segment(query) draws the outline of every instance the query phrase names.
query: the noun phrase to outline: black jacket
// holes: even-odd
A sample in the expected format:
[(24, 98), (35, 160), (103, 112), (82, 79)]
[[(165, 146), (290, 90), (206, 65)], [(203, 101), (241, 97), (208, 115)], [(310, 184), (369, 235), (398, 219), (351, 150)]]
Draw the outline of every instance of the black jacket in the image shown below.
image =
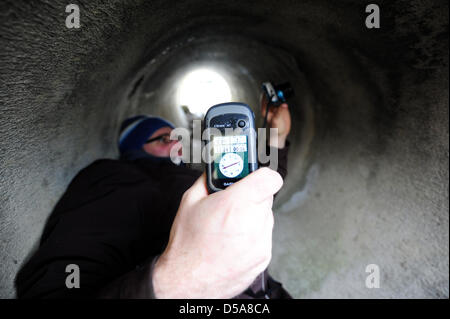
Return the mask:
[[(17, 298), (154, 298), (151, 283), (151, 267), (155, 257), (162, 253), (167, 244), (172, 223), (176, 214), (182, 195), (203, 172), (165, 162), (157, 162), (143, 158), (132, 161), (126, 160), (98, 160), (81, 171), (73, 180), (51, 214), (44, 229), (39, 248), (19, 272), (16, 278)], [(279, 284), (266, 274), (263, 283), (259, 277), (247, 291), (235, 298), (254, 298), (263, 297), (262, 284), (272, 289), (271, 297), (290, 297)], [(71, 272), (65, 268), (72, 263), (80, 268), (80, 288), (67, 289), (66, 280)], [(279, 172), (285, 178), (286, 172), (288, 147), (279, 151)]]

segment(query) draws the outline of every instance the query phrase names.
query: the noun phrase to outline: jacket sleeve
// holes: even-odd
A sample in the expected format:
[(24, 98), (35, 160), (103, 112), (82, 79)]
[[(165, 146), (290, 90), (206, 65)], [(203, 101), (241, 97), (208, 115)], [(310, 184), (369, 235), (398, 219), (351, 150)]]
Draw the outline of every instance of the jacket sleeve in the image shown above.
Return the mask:
[[(17, 297), (26, 299), (47, 298), (96, 298), (103, 287), (110, 285), (110, 296), (119, 296), (134, 295), (130, 290), (132, 283), (125, 285), (126, 274), (135, 281), (141, 278), (143, 282), (149, 282), (146, 271), (152, 264), (143, 262), (151, 256), (157, 256), (161, 251), (165, 235), (159, 222), (155, 222), (143, 230), (142, 223), (142, 205), (138, 198), (144, 198), (152, 204), (152, 219), (156, 221), (164, 217), (166, 211), (163, 195), (156, 186), (141, 180), (139, 174), (127, 171), (121, 173), (118, 167), (110, 168), (96, 165), (95, 176), (86, 172), (77, 177), (68, 188), (63, 200), (53, 213), (51, 227), (46, 227), (40, 246), (19, 272), (16, 278)], [(151, 296), (151, 287), (144, 285), (135, 285), (135, 289), (141, 289), (141, 294)], [(91, 195), (86, 201), (86, 194)], [(79, 269), (70, 271), (74, 267)], [(110, 284), (116, 282), (115, 286)], [(140, 264), (144, 265), (136, 268)]]
[(110, 284), (99, 290), (95, 297), (102, 299), (156, 299), (154, 292), (152, 281), (152, 275), (154, 267), (159, 256), (153, 256), (141, 265), (138, 266), (133, 270), (110, 283)]

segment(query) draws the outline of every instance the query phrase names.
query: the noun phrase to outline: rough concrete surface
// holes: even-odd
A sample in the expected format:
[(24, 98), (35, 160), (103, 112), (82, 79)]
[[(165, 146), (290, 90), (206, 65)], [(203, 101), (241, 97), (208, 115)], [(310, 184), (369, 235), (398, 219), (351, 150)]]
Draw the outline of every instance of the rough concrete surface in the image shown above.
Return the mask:
[[(449, 298), (449, 234), (448, 29), (448, 1), (378, 1), (381, 11), (381, 29), (365, 28), (365, 1), (353, 1), (186, 1), (76, 1), (81, 10), (81, 29), (66, 29), (65, 1), (21, 1), (3, 0), (0, 5), (0, 238), (0, 298), (14, 298), (14, 276), (37, 244), (46, 219), (73, 176), (94, 159), (117, 157), (116, 144), (118, 125), (126, 116), (145, 112), (164, 116), (180, 125), (187, 123), (173, 97), (176, 84), (181, 75), (196, 66), (211, 65), (217, 68), (232, 85), (233, 98), (250, 104), (256, 111), (260, 84), (264, 81), (290, 81), (297, 92), (290, 105), (293, 118), (288, 178), (275, 203), (275, 227), (271, 273), (297, 298)], [(365, 285), (367, 264), (378, 264), (381, 276), (380, 289), (368, 289)]]

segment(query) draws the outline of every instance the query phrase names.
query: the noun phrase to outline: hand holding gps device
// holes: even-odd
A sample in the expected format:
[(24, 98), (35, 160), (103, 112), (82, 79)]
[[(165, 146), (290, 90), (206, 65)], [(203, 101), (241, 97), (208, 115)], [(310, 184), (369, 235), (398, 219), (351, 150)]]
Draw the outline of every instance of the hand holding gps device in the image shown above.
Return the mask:
[(241, 103), (233, 102), (215, 105), (209, 109), (204, 118), (204, 124), (208, 139), (205, 146), (206, 156), (207, 186), (210, 193), (225, 189), (228, 186), (240, 180), (258, 168), (257, 160), (256, 141), (256, 136), (254, 114), (248, 105)]

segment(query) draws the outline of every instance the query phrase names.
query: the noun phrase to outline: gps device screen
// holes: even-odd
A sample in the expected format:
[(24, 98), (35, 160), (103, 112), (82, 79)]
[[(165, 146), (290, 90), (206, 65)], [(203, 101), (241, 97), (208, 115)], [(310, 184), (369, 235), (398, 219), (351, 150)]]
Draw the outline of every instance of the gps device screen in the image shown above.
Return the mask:
[(248, 165), (248, 150), (247, 135), (236, 135), (232, 136), (213, 137), (213, 146), (214, 162), (213, 179), (240, 179), (249, 174)]

